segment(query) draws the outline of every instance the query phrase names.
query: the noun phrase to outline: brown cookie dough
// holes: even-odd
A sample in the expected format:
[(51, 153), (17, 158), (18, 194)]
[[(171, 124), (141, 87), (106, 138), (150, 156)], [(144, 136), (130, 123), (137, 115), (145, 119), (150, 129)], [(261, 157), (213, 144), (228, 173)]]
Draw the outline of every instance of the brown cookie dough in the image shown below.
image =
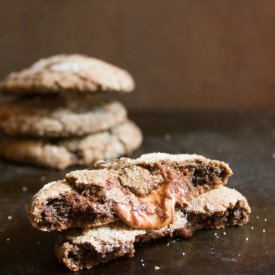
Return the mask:
[(66, 99), (56, 96), (42, 97), (34, 99), (23, 99), (0, 105), (0, 131), (6, 135), (16, 136), (37, 137), (64, 137), (81, 136), (94, 133), (108, 129), (117, 125), (123, 122), (127, 119), (127, 112), (124, 106), (120, 103), (116, 101), (103, 101), (94, 99), (94, 97), (73, 97)]
[(135, 252), (135, 244), (137, 243), (168, 236), (172, 236), (191, 237), (196, 230), (203, 229), (220, 229), (228, 226), (241, 225), (246, 224), (249, 219), (249, 215), (251, 211), (246, 198), (237, 191), (226, 187), (222, 187), (214, 189), (199, 196), (193, 200), (191, 206), (183, 211), (178, 209), (176, 212), (174, 222), (165, 227), (157, 230), (144, 230), (131, 228), (120, 221), (100, 227), (89, 229), (79, 229), (71, 230), (60, 233), (56, 245), (55, 252), (60, 262), (73, 271), (76, 271), (85, 268), (90, 268), (101, 263), (107, 262), (113, 259), (121, 257), (133, 257)]
[(75, 54), (62, 54), (39, 60), (30, 67), (18, 72), (11, 73), (0, 85), (0, 89), (2, 92), (23, 94), (28, 93), (58, 93), (74, 91), (75, 92), (89, 92), (104, 91), (127, 92), (131, 92), (134, 88), (135, 85), (132, 76), (126, 71), (122, 69), (101, 60), (83, 55)]
[(64, 169), (69, 166), (74, 165), (89, 165), (93, 162), (99, 159), (109, 159), (118, 157), (130, 153), (139, 147), (142, 141), (142, 135), (140, 130), (132, 121), (127, 121), (114, 127), (107, 131), (100, 132), (82, 137), (52, 140), (44, 139), (20, 139), (4, 137), (0, 139), (0, 155), (6, 158), (6, 159), (24, 163), (59, 169)]

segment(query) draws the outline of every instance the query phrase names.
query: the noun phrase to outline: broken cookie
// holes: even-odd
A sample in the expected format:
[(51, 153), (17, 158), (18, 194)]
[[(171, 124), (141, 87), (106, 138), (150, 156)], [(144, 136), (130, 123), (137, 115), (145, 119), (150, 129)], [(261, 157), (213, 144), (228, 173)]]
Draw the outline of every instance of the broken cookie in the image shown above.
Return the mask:
[(90, 170), (81, 170), (68, 173), (64, 179), (47, 184), (33, 197), (29, 210), (30, 220), (33, 226), (43, 231), (64, 230), (69, 228), (82, 227), (88, 228), (102, 225), (119, 220), (133, 228), (144, 229), (159, 229), (173, 222), (176, 208), (184, 209), (188, 207), (194, 198), (207, 191), (225, 184), (232, 172), (226, 163), (215, 160), (211, 160), (201, 156), (184, 154), (180, 155), (173, 155), (160, 153), (144, 154), (138, 159), (122, 158), (117, 160), (96, 162)]
[(86, 229), (75, 229), (60, 233), (55, 248), (56, 254), (60, 262), (73, 271), (76, 271), (85, 268), (90, 268), (101, 263), (107, 262), (118, 257), (132, 257), (135, 251), (134, 244), (162, 237), (171, 237), (177, 235), (185, 238), (191, 237), (194, 232), (200, 229), (219, 229), (230, 226), (247, 224), (251, 210), (245, 197), (235, 190), (225, 187), (221, 187), (209, 191), (193, 199), (189, 207), (183, 210), (177, 209), (175, 213), (175, 218), (172, 223), (160, 229), (151, 229), (151, 230), (131, 228), (120, 221), (96, 228)]

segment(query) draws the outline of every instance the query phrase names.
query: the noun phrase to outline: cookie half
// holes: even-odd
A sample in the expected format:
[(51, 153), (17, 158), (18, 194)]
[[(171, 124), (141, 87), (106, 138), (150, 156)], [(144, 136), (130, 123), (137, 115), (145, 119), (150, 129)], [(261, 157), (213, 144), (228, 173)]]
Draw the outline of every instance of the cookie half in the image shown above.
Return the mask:
[(127, 92), (131, 92), (135, 86), (133, 78), (127, 71), (108, 63), (98, 59), (89, 57), (84, 55), (74, 54), (69, 55), (65, 54), (62, 54), (39, 60), (32, 65), (32, 66), (21, 71), (12, 73), (1, 83), (0, 88), (3, 92), (23, 94), (24, 93), (64, 92), (71, 91), (85, 92), (106, 91)]
[(225, 184), (232, 172), (229, 166), (221, 161), (208, 159), (198, 155), (178, 154), (180, 155), (158, 154), (144, 154), (137, 159), (123, 158), (116, 160), (96, 163), (89, 169), (72, 171), (63, 179), (47, 184), (33, 197), (29, 210), (30, 221), (34, 227), (44, 231), (63, 230), (71, 228), (84, 228), (101, 226), (119, 219), (131, 227), (140, 229), (161, 228), (173, 221), (175, 207), (184, 209), (189, 205), (193, 198), (209, 190)]
[(81, 136), (94, 133), (108, 129), (127, 120), (127, 112), (124, 106), (120, 103), (116, 101), (108, 101), (103, 102), (95, 99), (92, 96), (83, 98), (77, 97), (66, 99), (59, 97), (52, 96), (43, 98), (20, 100), (4, 104), (0, 107), (0, 131), (6, 135), (33, 137), (64, 137)]
[(121, 257), (133, 257), (135, 252), (135, 244), (163, 237), (181, 236), (185, 238), (191, 237), (194, 232), (200, 229), (219, 229), (231, 226), (239, 226), (248, 223), (249, 217), (251, 210), (245, 197), (237, 191), (226, 187), (221, 187), (212, 190), (201, 195), (194, 199), (189, 207), (183, 211), (176, 209), (174, 222), (163, 228), (155, 230), (148, 230), (134, 229), (120, 222), (115, 223), (96, 228), (71, 230), (60, 233), (56, 244), (55, 251), (60, 262), (73, 271), (76, 271), (85, 268), (90, 268), (101, 263), (107, 262), (113, 259)]
[(125, 122), (110, 129), (110, 130), (101, 132), (83, 137), (52, 140), (48, 139), (44, 140), (38, 139), (14, 139), (6, 137), (3, 137), (0, 142), (0, 155), (9, 160), (25, 163), (59, 169), (64, 169), (69, 166), (74, 165), (89, 165), (93, 162), (99, 159), (109, 159), (118, 157), (130, 153), (139, 147), (142, 141), (142, 134), (139, 128), (131, 121), (127, 121)]

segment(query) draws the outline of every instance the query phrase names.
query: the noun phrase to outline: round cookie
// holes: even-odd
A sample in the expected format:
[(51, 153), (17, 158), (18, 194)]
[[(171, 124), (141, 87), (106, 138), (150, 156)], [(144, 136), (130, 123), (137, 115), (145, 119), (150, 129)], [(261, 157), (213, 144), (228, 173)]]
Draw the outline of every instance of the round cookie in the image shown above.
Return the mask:
[(139, 128), (131, 121), (127, 121), (112, 128), (108, 131), (101, 132), (83, 137), (54, 140), (22, 139), (1, 138), (0, 143), (0, 155), (7, 159), (23, 163), (59, 169), (64, 169), (69, 166), (74, 165), (89, 165), (95, 161), (101, 159), (112, 159), (130, 153), (139, 147), (142, 141), (142, 134)]
[(39, 60), (30, 67), (18, 72), (11, 73), (0, 85), (0, 89), (2, 92), (23, 94), (26, 93), (58, 93), (71, 91), (78, 92), (114, 91), (119, 92), (131, 92), (135, 86), (133, 78), (127, 71), (108, 63), (95, 58), (92, 58), (84, 55), (74, 54), (69, 55), (65, 54), (62, 54)]
[(127, 112), (124, 106), (120, 103), (116, 101), (100, 101), (95, 99), (91, 96), (65, 98), (54, 96), (50, 96), (43, 98), (20, 100), (3, 104), (0, 109), (0, 131), (6, 135), (36, 137), (62, 137), (81, 136), (97, 132), (108, 129), (126, 120), (127, 116)]

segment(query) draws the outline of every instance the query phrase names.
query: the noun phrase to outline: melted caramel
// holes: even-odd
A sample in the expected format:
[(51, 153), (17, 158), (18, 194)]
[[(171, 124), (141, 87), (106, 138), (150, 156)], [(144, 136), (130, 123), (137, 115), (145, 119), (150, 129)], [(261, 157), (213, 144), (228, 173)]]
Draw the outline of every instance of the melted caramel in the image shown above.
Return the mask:
[(134, 207), (129, 204), (116, 204), (114, 208), (116, 213), (125, 223), (133, 228), (148, 229), (159, 229), (173, 222), (175, 214), (175, 205), (177, 204), (183, 207), (188, 207), (188, 200), (190, 196), (188, 186), (190, 175), (185, 176), (181, 175), (173, 169), (168, 167), (158, 166), (165, 181), (148, 195), (144, 197), (138, 197), (139, 203), (139, 207)]

